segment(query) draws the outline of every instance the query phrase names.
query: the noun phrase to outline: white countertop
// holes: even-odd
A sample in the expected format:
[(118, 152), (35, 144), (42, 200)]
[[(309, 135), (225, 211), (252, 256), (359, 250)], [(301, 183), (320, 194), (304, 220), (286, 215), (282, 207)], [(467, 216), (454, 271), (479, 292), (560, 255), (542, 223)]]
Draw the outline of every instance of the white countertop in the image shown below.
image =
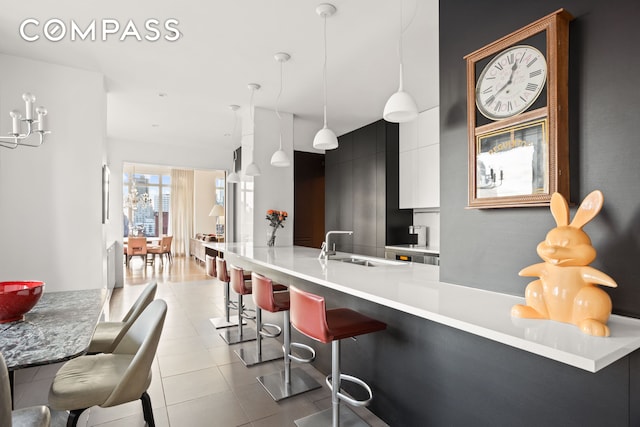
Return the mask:
[(424, 253), (428, 254), (439, 255), (439, 248), (427, 245), (404, 244), (402, 245), (393, 245), (385, 246), (385, 249), (399, 250), (420, 253)]
[[(369, 267), (341, 262), (336, 260), (322, 261), (318, 259), (319, 249), (294, 246), (269, 248), (244, 244), (211, 242), (205, 246), (224, 252), (226, 257), (232, 258), (231, 254), (246, 258), (259, 265), (363, 299), (514, 347), (592, 372), (596, 372), (632, 352), (640, 347), (640, 319), (612, 315), (608, 324), (611, 330), (611, 337), (602, 338), (585, 335), (576, 326), (553, 321), (511, 318), (510, 313), (511, 306), (523, 302), (524, 298), (446, 283), (439, 281), (439, 266), (414, 263), (399, 263)], [(338, 253), (343, 256), (351, 255)]]

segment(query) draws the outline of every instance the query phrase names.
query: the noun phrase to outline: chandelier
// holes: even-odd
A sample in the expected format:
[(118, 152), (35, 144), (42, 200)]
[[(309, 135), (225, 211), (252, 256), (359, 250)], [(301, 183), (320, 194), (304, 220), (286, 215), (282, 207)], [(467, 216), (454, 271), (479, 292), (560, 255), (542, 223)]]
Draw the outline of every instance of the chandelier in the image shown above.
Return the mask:
[[(34, 109), (35, 96), (30, 93), (24, 93), (22, 97), (25, 103), (25, 113), (24, 118), (20, 110), (13, 110), (9, 113), (12, 119), (12, 131), (8, 136), (0, 137), (0, 146), (6, 148), (14, 149), (20, 146), (37, 147), (43, 144), (46, 134), (51, 133), (46, 128), (45, 117), (48, 111), (42, 106)], [(27, 139), (36, 134), (39, 134), (39, 142), (32, 143), (28, 143)], [(23, 123), (27, 127), (23, 132)], [(33, 116), (37, 115), (37, 119)]]
[(152, 207), (153, 203), (152, 199), (148, 193), (144, 193), (140, 194), (136, 186), (135, 177), (135, 171), (131, 178), (132, 182), (132, 185), (128, 194), (124, 202), (124, 206), (129, 209), (136, 210), (140, 207), (141, 208)]

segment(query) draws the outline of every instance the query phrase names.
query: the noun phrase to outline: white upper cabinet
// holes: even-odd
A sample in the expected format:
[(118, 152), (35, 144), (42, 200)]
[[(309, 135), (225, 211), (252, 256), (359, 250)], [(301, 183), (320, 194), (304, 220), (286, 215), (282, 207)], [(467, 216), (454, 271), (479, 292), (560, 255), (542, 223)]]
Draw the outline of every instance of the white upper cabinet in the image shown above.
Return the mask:
[(420, 113), (417, 119), (410, 122), (399, 124), (399, 131), (399, 207), (403, 209), (407, 208), (438, 208), (440, 204), (439, 185), (440, 170), (439, 145), (439, 106)]

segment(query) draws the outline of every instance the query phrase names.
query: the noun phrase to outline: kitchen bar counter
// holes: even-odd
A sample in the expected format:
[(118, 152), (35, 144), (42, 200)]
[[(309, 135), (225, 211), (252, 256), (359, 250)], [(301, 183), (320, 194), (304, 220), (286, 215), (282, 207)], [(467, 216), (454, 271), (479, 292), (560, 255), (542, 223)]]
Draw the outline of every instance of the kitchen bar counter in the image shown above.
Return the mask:
[[(230, 262), (236, 257), (292, 277), (319, 285), (356, 297), (495, 341), (591, 372), (596, 372), (640, 348), (640, 320), (614, 315), (608, 320), (612, 335), (607, 338), (592, 337), (582, 333), (575, 326), (558, 322), (511, 318), (510, 313), (511, 306), (523, 302), (524, 298), (441, 282), (438, 266), (410, 263), (401, 263), (380, 259), (376, 266), (370, 267), (342, 262), (337, 260), (322, 261), (318, 259), (319, 250), (295, 246), (270, 248), (236, 243), (207, 243), (206, 246), (223, 253)], [(350, 256), (338, 252), (338, 256)]]

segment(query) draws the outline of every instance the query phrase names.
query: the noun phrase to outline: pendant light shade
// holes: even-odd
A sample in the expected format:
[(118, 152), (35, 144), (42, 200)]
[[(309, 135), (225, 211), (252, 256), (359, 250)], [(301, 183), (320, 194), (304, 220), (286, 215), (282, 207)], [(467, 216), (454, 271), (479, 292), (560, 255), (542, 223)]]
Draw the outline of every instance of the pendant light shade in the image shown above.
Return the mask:
[(255, 90), (260, 89), (260, 85), (253, 83), (249, 83), (247, 88), (251, 91), (249, 107), (249, 111), (251, 119), (251, 131), (253, 135), (253, 138), (251, 150), (251, 163), (247, 166), (245, 171), (245, 175), (250, 176), (257, 176), (261, 175), (261, 171), (255, 161), (254, 152), (254, 147), (256, 142), (255, 137), (254, 129), (253, 104), (253, 98)]
[(402, 0), (400, 2), (400, 20), (399, 55), (400, 64), (399, 67), (399, 90), (389, 98), (383, 110), (383, 117), (386, 121), (398, 123), (407, 122), (415, 119), (418, 115), (418, 111), (417, 106), (410, 94), (404, 91), (403, 82), (403, 65), (402, 38), (404, 32), (402, 22)]
[(325, 126), (325, 127), (318, 131), (314, 138), (313, 145), (314, 148), (319, 149), (329, 150), (338, 148), (338, 140), (336, 134), (332, 130)]
[(230, 183), (234, 183), (232, 184), (238, 183), (240, 182), (240, 178), (238, 174), (234, 171), (227, 176), (227, 182)]
[[(233, 184), (240, 182), (240, 178), (236, 171), (236, 161), (237, 155), (235, 149), (233, 152), (233, 167), (231, 171), (227, 176), (227, 182)], [(229, 107), (234, 113), (234, 127), (231, 136), (232, 140), (232, 144), (236, 144), (237, 134), (237, 121), (238, 123), (237, 115), (237, 111), (240, 107), (237, 105), (230, 105)]]
[(324, 106), (323, 110), (324, 114), (324, 127), (315, 135), (313, 143), (313, 147), (317, 149), (329, 150), (338, 148), (338, 142), (336, 134), (327, 126), (327, 48), (326, 25), (326, 18), (332, 16), (336, 11), (335, 6), (326, 3), (324, 4), (320, 4), (316, 9), (316, 13), (324, 19), (324, 55), (323, 78), (323, 86)]
[(274, 153), (271, 158), (271, 165), (277, 167), (288, 167), (292, 164), (291, 163), (287, 155), (284, 150), (280, 149), (275, 152)]
[(283, 52), (279, 52), (274, 55), (275, 60), (280, 63), (280, 88), (276, 102), (276, 111), (279, 121), (279, 149), (272, 155), (270, 163), (275, 167), (289, 167), (291, 163), (286, 153), (282, 147), (282, 121), (279, 109), (279, 100), (282, 93), (283, 85), (283, 64), (290, 59), (290, 55)]

